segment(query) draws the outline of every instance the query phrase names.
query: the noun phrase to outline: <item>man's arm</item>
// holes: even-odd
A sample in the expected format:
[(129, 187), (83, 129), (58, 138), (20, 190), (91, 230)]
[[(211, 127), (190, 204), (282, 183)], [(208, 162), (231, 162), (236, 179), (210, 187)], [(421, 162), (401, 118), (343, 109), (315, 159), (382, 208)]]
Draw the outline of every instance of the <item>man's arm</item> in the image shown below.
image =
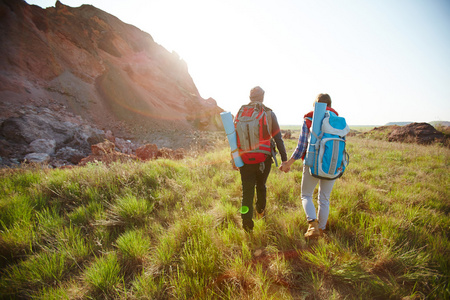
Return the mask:
[(272, 137), (274, 138), (278, 151), (280, 154), (282, 162), (286, 161), (287, 159), (287, 155), (281, 132), (275, 113), (272, 110)]

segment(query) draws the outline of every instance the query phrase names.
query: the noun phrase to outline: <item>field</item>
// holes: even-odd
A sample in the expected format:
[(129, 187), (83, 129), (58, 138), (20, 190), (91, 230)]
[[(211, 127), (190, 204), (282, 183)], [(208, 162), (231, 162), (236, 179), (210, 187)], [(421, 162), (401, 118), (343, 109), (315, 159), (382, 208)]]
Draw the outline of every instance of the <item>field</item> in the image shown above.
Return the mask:
[[(253, 234), (243, 232), (239, 213), (241, 192), (239, 172), (231, 170), (228, 146), (223, 142), (216, 150), (176, 161), (158, 160), (142, 163), (99, 165), (54, 170), (30, 167), (19, 170), (1, 170), (0, 178), (0, 298), (5, 299), (450, 299), (449, 277), (450, 273), (450, 150), (441, 146), (422, 146), (351, 137), (347, 140), (350, 163), (344, 176), (338, 180), (332, 193), (330, 216), (325, 238), (315, 242), (306, 242), (303, 235), (307, 227), (300, 199), (301, 161), (296, 162), (288, 175), (273, 168), (268, 181), (267, 218), (255, 222)], [(290, 156), (297, 143), (294, 139), (285, 141)]]

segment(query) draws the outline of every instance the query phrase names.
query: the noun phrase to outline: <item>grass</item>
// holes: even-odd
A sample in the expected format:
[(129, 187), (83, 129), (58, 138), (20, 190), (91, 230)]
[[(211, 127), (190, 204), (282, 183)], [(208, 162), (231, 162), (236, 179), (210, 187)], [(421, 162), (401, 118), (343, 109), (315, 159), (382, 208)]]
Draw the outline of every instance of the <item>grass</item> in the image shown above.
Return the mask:
[[(450, 265), (450, 192), (449, 188), (450, 150), (441, 146), (425, 146), (395, 143), (358, 137), (349, 137), (347, 146), (351, 159), (345, 174), (336, 183), (331, 196), (331, 208), (326, 238), (314, 243), (306, 241), (303, 236), (307, 226), (300, 198), (302, 162), (294, 163), (291, 173), (284, 174), (274, 168), (269, 176), (267, 215), (265, 219), (255, 221), (254, 233), (248, 235), (242, 229), (239, 211), (241, 196), (240, 176), (229, 164), (229, 151), (226, 145), (219, 146), (216, 150), (179, 161), (157, 160), (144, 163), (115, 164), (108, 166), (100, 164), (70, 169), (51, 170), (31, 167), (18, 170), (0, 170), (0, 298), (9, 299), (450, 299), (449, 275)], [(289, 155), (296, 146), (296, 140), (285, 140)]]

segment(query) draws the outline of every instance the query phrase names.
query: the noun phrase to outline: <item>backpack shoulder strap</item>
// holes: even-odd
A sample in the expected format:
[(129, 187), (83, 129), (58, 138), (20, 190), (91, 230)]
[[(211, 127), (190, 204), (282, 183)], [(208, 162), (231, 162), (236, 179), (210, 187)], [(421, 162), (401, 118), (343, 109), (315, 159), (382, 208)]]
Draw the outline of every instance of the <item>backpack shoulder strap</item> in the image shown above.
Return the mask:
[(262, 103), (263, 108), (266, 113), (267, 121), (268, 125), (267, 127), (269, 135), (273, 138), (272, 135), (272, 109), (271, 109), (263, 104)]
[(246, 105), (242, 105), (239, 109), (238, 112), (235, 117), (234, 122), (235, 123), (239, 121), (239, 117), (240, 117), (245, 108), (249, 106), (249, 104), (244, 104)]

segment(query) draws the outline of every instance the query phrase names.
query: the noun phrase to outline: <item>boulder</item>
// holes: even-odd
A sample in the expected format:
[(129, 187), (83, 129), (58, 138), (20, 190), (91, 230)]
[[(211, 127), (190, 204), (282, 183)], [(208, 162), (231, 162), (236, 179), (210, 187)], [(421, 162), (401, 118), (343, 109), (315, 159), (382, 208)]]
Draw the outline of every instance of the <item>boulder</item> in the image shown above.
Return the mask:
[(283, 139), (291, 139), (292, 135), (292, 134), (291, 130), (286, 130), (283, 136)]
[(105, 140), (104, 142), (91, 146), (92, 154), (82, 159), (81, 160), (78, 165), (83, 166), (89, 163), (101, 162), (107, 165), (116, 162), (122, 162), (139, 161), (139, 158), (133, 155), (126, 154), (116, 151), (115, 152), (115, 147), (114, 143), (110, 142), (109, 140)]
[(136, 156), (143, 160), (148, 160), (156, 158), (158, 154), (158, 149), (157, 145), (153, 144), (147, 144), (145, 145), (140, 147), (136, 149)]
[(118, 149), (123, 153), (128, 154), (133, 154), (133, 153), (136, 148), (136, 146), (129, 140), (125, 140), (120, 138), (116, 138), (115, 140), (115, 144)]
[(64, 145), (74, 148), (78, 149), (84, 153), (88, 154), (90, 150), (90, 146), (95, 144), (100, 143), (105, 139), (105, 135), (103, 131), (92, 127), (89, 125), (84, 124), (80, 126), (76, 126), (74, 133), (70, 140)]
[(48, 163), (50, 160), (50, 155), (49, 155), (46, 153), (30, 153), (25, 156), (24, 159), (25, 162), (38, 163)]
[(176, 160), (183, 159), (185, 157), (186, 153), (185, 149), (181, 148), (177, 149), (175, 149), (173, 155), (173, 159), (178, 159)]
[(115, 144), (109, 141), (110, 140), (105, 140), (104, 142), (96, 144), (91, 146), (91, 150), (93, 155), (101, 155), (115, 152)]
[(41, 113), (37, 114), (32, 113), (17, 117), (7, 118), (2, 124), (0, 131), (0, 135), (4, 136), (6, 139), (16, 143), (25, 143), (29, 144), (35, 140), (40, 139), (51, 139), (55, 140), (56, 144), (59, 145), (69, 142), (75, 133), (74, 126), (68, 126), (50, 114), (46, 113)]
[(25, 155), (29, 153), (46, 153), (53, 157), (61, 149), (67, 147), (72, 149), (76, 149), (76, 152), (66, 149), (59, 153), (59, 157), (69, 157), (68, 163), (78, 163), (81, 158), (88, 156), (91, 150), (90, 145), (99, 143), (105, 139), (105, 132), (85, 123), (85, 121), (70, 114), (50, 110), (46, 108), (27, 107), (22, 108), (21, 115), (8, 118), (2, 121), (0, 128), (0, 155), (12, 159), (23, 160)]
[(181, 148), (179, 149), (173, 150), (173, 149), (162, 147), (164, 148), (159, 149), (156, 157), (158, 158), (175, 159), (183, 159), (185, 155), (185, 150)]
[(57, 151), (55, 157), (63, 161), (66, 161), (72, 164), (78, 164), (86, 155), (80, 151), (76, 149), (69, 147), (65, 147), (61, 148)]
[(37, 139), (30, 143), (30, 149), (32, 152), (39, 153), (46, 153), (52, 156), (55, 152), (56, 145), (56, 141), (53, 139)]
[(17, 143), (9, 141), (5, 139), (0, 139), (0, 156), (5, 157), (9, 157), (16, 156), (21, 160), (25, 154), (29, 153), (34, 151), (29, 151), (29, 147), (28, 144), (23, 143)]

